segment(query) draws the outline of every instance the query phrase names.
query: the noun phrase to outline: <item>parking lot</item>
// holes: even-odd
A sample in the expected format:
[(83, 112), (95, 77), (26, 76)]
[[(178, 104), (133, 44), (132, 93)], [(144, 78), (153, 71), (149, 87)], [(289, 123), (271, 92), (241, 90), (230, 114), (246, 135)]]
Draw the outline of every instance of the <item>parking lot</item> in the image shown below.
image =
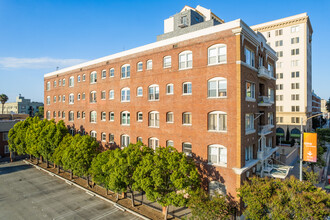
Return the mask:
[(21, 219), (52, 219), (56, 220), (65, 219), (87, 219), (91, 220), (108, 219), (117, 219), (134, 220), (139, 218), (127, 212), (123, 212), (112, 205), (98, 198), (94, 197), (75, 187), (67, 184), (64, 181), (49, 175), (30, 166), (21, 161), (11, 163), (0, 163), (0, 219), (14, 220)]

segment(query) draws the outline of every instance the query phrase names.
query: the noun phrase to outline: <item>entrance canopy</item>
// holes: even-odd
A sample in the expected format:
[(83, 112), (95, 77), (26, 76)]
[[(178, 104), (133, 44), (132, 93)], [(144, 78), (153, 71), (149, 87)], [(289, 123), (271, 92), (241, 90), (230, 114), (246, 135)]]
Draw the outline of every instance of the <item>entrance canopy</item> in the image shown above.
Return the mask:
[(290, 136), (294, 138), (300, 138), (301, 133), (300, 130), (299, 130), (296, 128), (295, 128), (291, 130), (291, 132)]
[(276, 136), (284, 136), (284, 130), (281, 128), (277, 128), (276, 131)]

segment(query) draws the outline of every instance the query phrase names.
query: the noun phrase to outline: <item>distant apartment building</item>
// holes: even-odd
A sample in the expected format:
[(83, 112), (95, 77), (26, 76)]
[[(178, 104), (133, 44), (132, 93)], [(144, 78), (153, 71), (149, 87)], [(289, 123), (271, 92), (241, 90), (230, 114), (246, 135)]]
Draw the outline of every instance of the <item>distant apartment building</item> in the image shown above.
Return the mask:
[(321, 112), (326, 113), (328, 113), (326, 106), (327, 100), (323, 99), (321, 99)]
[(275, 141), (275, 63), (277, 59), (275, 52), (266, 42), (265, 38), (261, 33), (255, 32), (240, 19), (225, 23), (209, 10), (199, 6), (193, 8), (186, 6), (177, 14), (164, 21), (164, 34), (157, 37), (157, 42), (97, 59), (50, 73), (44, 75), (45, 116), (49, 119), (62, 120), (74, 131), (83, 134), (87, 133), (99, 140), (106, 149), (113, 146), (126, 147), (131, 142), (141, 141), (153, 149), (163, 146), (171, 146), (195, 159), (197, 166), (201, 168), (203, 177), (211, 193), (215, 190), (236, 197), (236, 190), (246, 178), (252, 175), (270, 176), (284, 178), (286, 174), (276, 176), (272, 162), (276, 152)]
[(278, 59), (276, 63), (276, 105), (277, 135), (283, 138), (288, 129), (292, 138), (300, 138), (300, 121), (303, 117), (303, 124), (305, 132), (311, 130), (311, 120), (306, 122), (306, 118), (311, 116), (313, 111), (312, 106), (312, 38), (313, 30), (307, 13), (303, 13), (297, 15), (256, 25), (250, 27), (254, 30), (263, 33), (267, 40), (267, 44), (271, 46), (276, 52)]
[[(30, 116), (34, 116), (35, 113), (39, 111), (39, 107), (44, 105), (43, 103), (39, 102), (31, 102), (31, 99), (25, 99), (20, 93), (18, 97), (16, 97), (16, 102), (9, 103), (5, 103), (4, 108), (3, 114), (29, 114)], [(2, 109), (3, 107), (1, 104), (0, 106), (0, 113), (2, 113)]]
[(317, 95), (316, 95), (314, 91), (312, 91), (312, 113), (313, 115), (321, 113), (321, 98)]

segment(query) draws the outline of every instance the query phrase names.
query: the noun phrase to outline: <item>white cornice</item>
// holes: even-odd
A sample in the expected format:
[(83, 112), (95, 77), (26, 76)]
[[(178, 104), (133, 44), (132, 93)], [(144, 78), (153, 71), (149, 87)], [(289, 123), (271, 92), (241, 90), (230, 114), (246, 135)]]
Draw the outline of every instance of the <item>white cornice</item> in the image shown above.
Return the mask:
[(300, 14), (299, 14), (292, 16), (287, 17), (275, 20), (268, 22), (263, 23), (256, 25), (251, 26), (251, 30), (252, 28), (253, 30), (261, 28), (267, 26), (271, 26), (276, 24), (283, 23), (293, 20), (301, 18), (308, 16), (307, 13), (302, 13)]

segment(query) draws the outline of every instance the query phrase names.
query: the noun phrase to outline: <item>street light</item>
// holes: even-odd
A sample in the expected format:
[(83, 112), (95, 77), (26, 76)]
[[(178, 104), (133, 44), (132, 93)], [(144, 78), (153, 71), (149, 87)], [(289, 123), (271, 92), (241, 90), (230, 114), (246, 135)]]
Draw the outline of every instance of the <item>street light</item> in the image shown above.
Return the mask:
[[(302, 147), (303, 141), (303, 117), (299, 118), (301, 119), (301, 128), (300, 143), (300, 175), (299, 180), (302, 181), (302, 170), (303, 154), (303, 149), (302, 151), (303, 145)], [(324, 113), (320, 113), (315, 115), (314, 115), (306, 119), (305, 122), (306, 122), (310, 119), (317, 116), (321, 115)]]

